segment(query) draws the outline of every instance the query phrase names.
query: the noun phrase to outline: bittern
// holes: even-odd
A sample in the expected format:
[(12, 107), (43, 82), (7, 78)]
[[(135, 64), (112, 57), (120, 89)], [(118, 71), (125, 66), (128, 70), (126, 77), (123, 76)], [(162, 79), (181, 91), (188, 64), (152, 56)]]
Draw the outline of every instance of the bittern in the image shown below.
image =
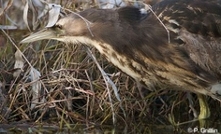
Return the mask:
[[(156, 4), (151, 9), (144, 11), (135, 7), (128, 6), (115, 9), (88, 9), (77, 14), (72, 13), (69, 15), (58, 20), (54, 26), (35, 33), (24, 39), (20, 42), (26, 43), (44, 39), (52, 39), (72, 44), (81, 45), (93, 46), (110, 62), (117, 67), (123, 72), (130, 76), (137, 81), (145, 85), (150, 89), (156, 85), (162, 87), (169, 87), (170, 89), (188, 91), (193, 92), (197, 94), (210, 96), (215, 99), (221, 101), (221, 49), (221, 0), (164, 0)], [(202, 113), (202, 117), (208, 117), (207, 113)], [(205, 103), (200, 103), (203, 107)]]

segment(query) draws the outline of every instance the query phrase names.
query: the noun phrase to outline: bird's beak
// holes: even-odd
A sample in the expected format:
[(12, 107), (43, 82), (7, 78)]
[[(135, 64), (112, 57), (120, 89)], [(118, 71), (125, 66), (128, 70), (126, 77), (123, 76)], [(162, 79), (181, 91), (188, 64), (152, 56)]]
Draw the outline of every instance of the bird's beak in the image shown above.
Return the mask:
[(50, 29), (44, 29), (40, 31), (33, 34), (32, 34), (21, 41), (20, 43), (28, 43), (41, 40), (46, 39), (55, 39), (56, 38), (56, 34), (55, 31), (54, 31)]

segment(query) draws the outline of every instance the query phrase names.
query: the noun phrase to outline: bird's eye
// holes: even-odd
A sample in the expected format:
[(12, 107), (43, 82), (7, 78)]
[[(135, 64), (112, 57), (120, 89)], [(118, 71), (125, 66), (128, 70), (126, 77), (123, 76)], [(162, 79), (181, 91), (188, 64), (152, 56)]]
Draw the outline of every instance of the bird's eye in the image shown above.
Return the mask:
[(62, 29), (62, 25), (59, 24), (55, 26), (57, 27), (55, 28)]

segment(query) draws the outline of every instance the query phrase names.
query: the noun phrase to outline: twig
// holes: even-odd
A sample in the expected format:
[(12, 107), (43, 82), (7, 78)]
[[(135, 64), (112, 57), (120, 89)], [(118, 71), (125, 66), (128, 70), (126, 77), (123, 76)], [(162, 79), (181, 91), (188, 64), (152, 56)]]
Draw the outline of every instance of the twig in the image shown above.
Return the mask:
[(168, 35), (168, 43), (170, 43), (170, 32), (164, 24), (155, 13), (152, 9), (152, 7), (150, 5), (146, 4), (143, 3), (145, 7), (145, 10), (150, 10), (161, 24), (165, 29)]
[(6, 32), (2, 29), (1, 30), (8, 38), (15, 48), (20, 52), (22, 56), (31, 68), (34, 68), (25, 56), (17, 46)]
[(116, 88), (116, 87), (104, 71), (99, 64), (89, 48), (87, 46), (87, 50), (88, 56), (89, 54), (97, 66), (101, 73), (105, 81), (105, 83), (107, 86), (107, 90), (109, 99), (111, 106), (112, 115), (113, 123), (114, 125), (116, 123), (115, 112), (114, 111), (113, 104), (110, 91), (108, 84), (108, 83), (111, 84), (112, 87)]
[(116, 122), (114, 110), (111, 96), (110, 90), (108, 85), (112, 85), (111, 86), (114, 91), (116, 97), (120, 103), (120, 107), (123, 112), (125, 118), (126, 116), (126, 115), (125, 111), (122, 106), (122, 102), (119, 96), (117, 87), (116, 86), (113, 82), (108, 76), (106, 73), (101, 67), (97, 61), (95, 57), (92, 53), (90, 49), (87, 47), (87, 52), (91, 57), (97, 66), (101, 73), (105, 81), (106, 86), (107, 84), (107, 89), (110, 103), (111, 103), (112, 116), (113, 120), (113, 122), (114, 126)]

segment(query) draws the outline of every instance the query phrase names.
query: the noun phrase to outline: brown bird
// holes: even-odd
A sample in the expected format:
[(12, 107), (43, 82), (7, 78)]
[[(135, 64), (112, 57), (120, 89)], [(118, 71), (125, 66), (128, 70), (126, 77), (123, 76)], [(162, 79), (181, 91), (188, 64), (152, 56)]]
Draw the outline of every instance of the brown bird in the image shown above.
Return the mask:
[[(95, 47), (106, 59), (117, 67), (122, 71), (141, 83), (152, 89), (156, 86), (165, 87), (176, 90), (180, 90), (193, 92), (197, 94), (202, 94), (210, 96), (215, 99), (221, 101), (221, 39), (221, 0), (163, 0), (152, 7), (153, 12), (150, 10), (143, 11), (135, 7), (124, 7), (117, 9), (88, 9), (77, 14), (71, 14), (58, 20), (54, 26), (33, 34), (21, 41), (23, 43), (31, 42), (44, 39), (53, 39), (68, 43), (79, 45), (86, 45)], [(207, 117), (208, 109), (201, 111), (202, 117)], [(206, 105), (201, 104), (203, 108)]]

